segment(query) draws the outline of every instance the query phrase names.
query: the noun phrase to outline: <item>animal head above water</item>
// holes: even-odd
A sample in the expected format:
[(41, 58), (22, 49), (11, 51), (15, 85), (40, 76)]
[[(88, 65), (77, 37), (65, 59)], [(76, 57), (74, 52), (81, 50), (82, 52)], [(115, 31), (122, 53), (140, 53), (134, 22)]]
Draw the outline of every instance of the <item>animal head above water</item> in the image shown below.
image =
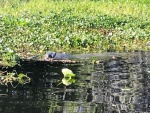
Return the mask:
[(47, 52), (45, 55), (46, 58), (54, 58), (56, 56), (56, 52)]

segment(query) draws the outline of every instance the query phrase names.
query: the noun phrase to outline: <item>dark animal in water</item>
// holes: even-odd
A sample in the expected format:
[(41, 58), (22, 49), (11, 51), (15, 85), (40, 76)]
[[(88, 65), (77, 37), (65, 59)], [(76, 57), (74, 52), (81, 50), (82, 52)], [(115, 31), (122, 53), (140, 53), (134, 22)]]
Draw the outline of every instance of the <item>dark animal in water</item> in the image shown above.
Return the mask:
[(72, 55), (63, 53), (49, 52), (47, 52), (44, 56), (45, 59), (49, 59), (62, 60), (71, 58)]

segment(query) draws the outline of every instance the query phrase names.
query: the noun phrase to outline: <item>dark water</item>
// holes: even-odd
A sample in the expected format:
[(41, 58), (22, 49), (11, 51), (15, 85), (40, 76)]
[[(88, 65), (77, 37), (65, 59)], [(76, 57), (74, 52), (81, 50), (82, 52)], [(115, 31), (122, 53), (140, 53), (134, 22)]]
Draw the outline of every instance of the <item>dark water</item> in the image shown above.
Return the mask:
[[(96, 59), (100, 61), (98, 64), (92, 64), (90, 59), (85, 60), (84, 63), (76, 64), (63, 63), (37, 62), (34, 61), (30, 62), (29, 61), (21, 62), (21, 66), (18, 66), (8, 70), (10, 71), (15, 70), (19, 73), (27, 73), (28, 76), (31, 77), (31, 82), (24, 85), (20, 85), (16, 88), (12, 88), (11, 85), (7, 87), (0, 85), (0, 94), (7, 94), (0, 96), (0, 113), (150, 113), (150, 74), (146, 71), (150, 71), (150, 54), (148, 51), (147, 53), (139, 52), (140, 53), (131, 54), (114, 55), (108, 54), (110, 55), (101, 55)], [(58, 85), (63, 77), (61, 70), (63, 68), (68, 68), (72, 70), (76, 75), (76, 83), (66, 87), (62, 84)]]

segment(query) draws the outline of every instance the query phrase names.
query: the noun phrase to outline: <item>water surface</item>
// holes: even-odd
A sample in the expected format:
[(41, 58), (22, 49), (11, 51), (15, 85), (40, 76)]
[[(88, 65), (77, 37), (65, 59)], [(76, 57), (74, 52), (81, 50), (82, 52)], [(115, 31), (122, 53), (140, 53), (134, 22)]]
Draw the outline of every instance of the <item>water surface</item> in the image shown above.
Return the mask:
[[(122, 53), (124, 54), (113, 53), (81, 55), (82, 59), (85, 62), (76, 64), (66, 63), (55, 63), (39, 61), (25, 61), (21, 62), (21, 66), (17, 66), (8, 70), (11, 71), (15, 70), (19, 73), (25, 73), (31, 78), (31, 82), (24, 85), (20, 85), (16, 88), (13, 88), (10, 84), (8, 87), (0, 85), (0, 94), (7, 94), (0, 96), (0, 113), (150, 113), (150, 74), (146, 71), (150, 70), (150, 52), (138, 52), (136, 53)], [(68, 68), (72, 70), (76, 75), (76, 82), (70, 86), (66, 86), (62, 84), (58, 85), (63, 77), (61, 70), (63, 68)], [(92, 60), (93, 55), (95, 56), (97, 62), (93, 65)]]

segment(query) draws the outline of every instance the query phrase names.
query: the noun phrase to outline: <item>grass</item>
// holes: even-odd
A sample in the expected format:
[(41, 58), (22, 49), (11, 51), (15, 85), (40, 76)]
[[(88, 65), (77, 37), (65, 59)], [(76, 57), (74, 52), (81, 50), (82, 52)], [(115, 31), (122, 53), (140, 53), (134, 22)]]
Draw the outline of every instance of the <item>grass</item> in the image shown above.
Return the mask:
[(54, 51), (74, 53), (102, 52), (106, 51), (125, 52), (139, 50), (149, 51), (150, 49), (149, 47), (144, 45), (150, 40), (150, 9), (149, 11), (150, 4), (149, 0), (90, 0), (40, 0), (2, 0), (3, 1), (0, 5), (0, 54), (1, 52), (0, 58), (2, 58), (2, 53), (7, 52), (13, 51), (17, 53), (22, 57), (26, 57), (31, 56), (37, 54), (42, 54), (49, 50)]

